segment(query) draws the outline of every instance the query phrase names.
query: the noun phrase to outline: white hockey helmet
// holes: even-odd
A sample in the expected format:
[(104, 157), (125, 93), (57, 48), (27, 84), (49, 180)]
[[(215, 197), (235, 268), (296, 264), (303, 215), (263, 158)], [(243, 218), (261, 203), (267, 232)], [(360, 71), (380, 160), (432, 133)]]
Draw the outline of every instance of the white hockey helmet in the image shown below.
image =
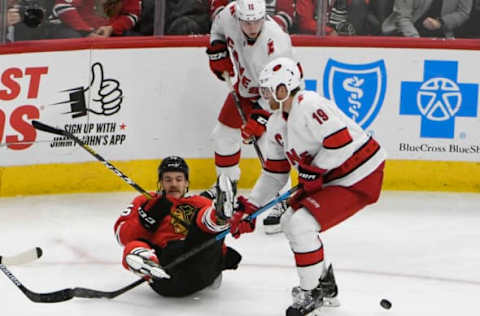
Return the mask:
[(265, 0), (236, 0), (236, 10), (238, 19), (249, 22), (256, 21), (261, 19), (265, 17), (266, 13), (266, 5)]
[[(270, 62), (264, 67), (259, 76), (260, 90), (260, 94), (264, 99), (268, 100), (269, 95), (272, 95), (275, 101), (282, 102), (286, 100), (290, 94), (290, 92), (299, 87), (301, 87), (302, 75), (300, 71), (300, 67), (298, 63), (291, 59), (286, 57), (279, 57)], [(281, 84), (285, 86), (288, 92), (286, 97), (281, 100), (277, 99), (276, 93), (277, 89)]]

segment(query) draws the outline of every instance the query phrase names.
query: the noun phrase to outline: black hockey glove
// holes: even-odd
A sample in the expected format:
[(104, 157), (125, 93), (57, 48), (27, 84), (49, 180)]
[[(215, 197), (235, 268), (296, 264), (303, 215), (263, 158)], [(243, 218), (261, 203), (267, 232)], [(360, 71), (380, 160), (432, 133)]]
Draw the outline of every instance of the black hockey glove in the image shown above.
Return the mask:
[(155, 232), (163, 219), (166, 215), (170, 214), (170, 211), (173, 205), (173, 203), (166, 198), (166, 193), (163, 191), (161, 195), (147, 201), (142, 205), (138, 208), (139, 220), (143, 227), (147, 230), (151, 232)]

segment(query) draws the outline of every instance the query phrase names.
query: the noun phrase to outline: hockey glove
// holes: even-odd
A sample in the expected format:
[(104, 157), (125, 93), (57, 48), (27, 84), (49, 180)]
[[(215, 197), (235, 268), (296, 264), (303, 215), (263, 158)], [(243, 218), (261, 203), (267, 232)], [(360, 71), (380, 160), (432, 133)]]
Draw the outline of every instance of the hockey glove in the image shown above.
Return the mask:
[(226, 80), (223, 76), (224, 71), (229, 73), (230, 77), (234, 77), (234, 67), (229, 55), (229, 52), (226, 43), (221, 41), (215, 41), (210, 43), (208, 47), (206, 52), (209, 58), (209, 63), (211, 71), (221, 80), (224, 81)]
[(249, 233), (254, 231), (256, 222), (256, 218), (250, 221), (245, 220), (247, 216), (253, 214), (259, 208), (247, 200), (244, 196), (239, 196), (237, 200), (238, 206), (237, 210), (229, 221), (230, 225), (230, 229), (231, 233), (234, 238), (239, 238), (241, 234), (245, 233)]
[(298, 169), (298, 182), (302, 187), (302, 191), (308, 194), (313, 193), (322, 189), (323, 183), (323, 174), (326, 170), (310, 165), (300, 163)]
[(266, 126), (269, 118), (271, 114), (264, 110), (260, 109), (258, 110), (253, 110), (250, 116), (245, 125), (242, 126), (241, 131), (241, 135), (244, 143), (249, 144), (253, 143), (257, 138), (261, 137), (266, 130)]
[[(124, 255), (124, 264), (128, 269), (136, 274), (149, 280), (151, 278), (164, 278), (169, 279), (170, 277), (162, 268), (159, 264), (159, 261), (153, 249), (147, 248), (148, 247), (145, 243), (145, 247), (140, 246), (143, 242), (133, 241), (131, 245), (126, 247)], [(132, 248), (137, 245), (140, 247)], [(131, 249), (130, 251), (127, 250)]]
[(160, 224), (164, 217), (169, 214), (172, 207), (173, 203), (167, 199), (165, 191), (164, 193), (163, 191), (161, 196), (157, 196), (147, 201), (142, 205), (138, 208), (139, 220), (141, 224), (144, 228), (150, 232), (155, 232)]

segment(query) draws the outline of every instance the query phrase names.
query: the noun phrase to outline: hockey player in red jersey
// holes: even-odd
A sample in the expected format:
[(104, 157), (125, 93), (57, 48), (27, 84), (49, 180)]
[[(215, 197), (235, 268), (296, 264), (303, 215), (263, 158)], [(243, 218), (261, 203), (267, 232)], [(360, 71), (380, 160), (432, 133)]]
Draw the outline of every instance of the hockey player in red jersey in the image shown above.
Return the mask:
[[(266, 14), (265, 0), (238, 0), (230, 3), (216, 13), (210, 33), (210, 42), (207, 50), (210, 68), (215, 75), (221, 80), (226, 80), (223, 76), (226, 71), (231, 76), (237, 75), (235, 88), (240, 100), (240, 105), (248, 121), (244, 125), (234, 102), (232, 95), (228, 95), (222, 107), (212, 134), (214, 142), (216, 173), (227, 176), (235, 182), (240, 179), (240, 170), (239, 166), (242, 138), (248, 141), (251, 137), (260, 138), (265, 128), (265, 124), (270, 114), (266, 104), (260, 100), (258, 77), (263, 65), (276, 58), (282, 56), (292, 57), (293, 51), (289, 35), (283, 31), (281, 27)], [(213, 197), (207, 190), (203, 195)], [(275, 169), (275, 165), (264, 166)]]
[(215, 237), (215, 234), (228, 228), (229, 224), (226, 219), (233, 210), (233, 192), (230, 180), (225, 177), (219, 178), (218, 185), (222, 202), (214, 207), (212, 201), (197, 195), (187, 195), (189, 180), (189, 170), (185, 161), (177, 156), (171, 156), (163, 159), (158, 169), (158, 182), (159, 190), (153, 194), (153, 198), (149, 200), (143, 195), (137, 196), (115, 223), (114, 229), (117, 240), (124, 247), (122, 263), (125, 268), (141, 276), (149, 279), (150, 286), (160, 295), (178, 297), (188, 295), (209, 286), (219, 287), (222, 271), (226, 269), (236, 269), (241, 259), (240, 254), (230, 247), (226, 247), (222, 240), (166, 271), (162, 268), (184, 253)]
[(141, 5), (141, 0), (56, 0), (52, 11), (53, 15), (52, 25), (57, 25), (52, 31), (51, 37), (55, 38), (70, 37), (82, 37), (86, 36), (95, 37), (109, 37), (113, 35), (123, 35), (134, 27), (138, 21), (140, 15)]
[(265, 154), (267, 161), (273, 161), (280, 167), (277, 173), (264, 170), (247, 199), (241, 195), (238, 199), (239, 212), (234, 213), (231, 222), (231, 233), (237, 237), (242, 233), (254, 231), (255, 223), (241, 221), (245, 216), (254, 212), (274, 195), (284, 184), (289, 176), (290, 165), (298, 169), (298, 181), (302, 188), (289, 199), (290, 206), (282, 218), (282, 229), (290, 243), (301, 284), (292, 289), (293, 303), (287, 310), (287, 316), (303, 316), (324, 305), (336, 305), (337, 287), (331, 265), (327, 265), (324, 260), (324, 248), (319, 234), (340, 223), (366, 206), (376, 202), (379, 197), (382, 186), (385, 152), (377, 142), (363, 131), (361, 127), (348, 117), (332, 102), (322, 97), (315, 92), (303, 90), (300, 73), (297, 63), (288, 58), (278, 58), (266, 65), (259, 77), (261, 93), (274, 111), (269, 120), (266, 133), (267, 147)]

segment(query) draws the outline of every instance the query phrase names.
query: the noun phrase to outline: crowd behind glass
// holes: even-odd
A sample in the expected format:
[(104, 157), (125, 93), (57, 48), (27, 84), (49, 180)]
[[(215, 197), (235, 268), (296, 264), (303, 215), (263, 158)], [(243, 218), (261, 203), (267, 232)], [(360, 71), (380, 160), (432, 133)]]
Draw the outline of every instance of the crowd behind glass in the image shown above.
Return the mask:
[[(232, 0), (0, 0), (0, 10), (3, 18), (0, 27), (2, 43), (46, 39), (94, 37), (208, 34), (215, 15)], [(266, 0), (268, 14), (287, 31), (292, 34), (308, 34), (322, 36), (390, 36), (413, 37), (458, 38), (480, 38), (480, 0)]]

